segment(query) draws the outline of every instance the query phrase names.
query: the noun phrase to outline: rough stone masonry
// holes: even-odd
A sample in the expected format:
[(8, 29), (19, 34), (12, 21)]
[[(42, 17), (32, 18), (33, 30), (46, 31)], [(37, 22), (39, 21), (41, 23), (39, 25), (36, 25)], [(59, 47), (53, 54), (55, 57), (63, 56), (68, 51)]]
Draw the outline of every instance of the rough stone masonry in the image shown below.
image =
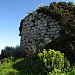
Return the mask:
[(39, 50), (44, 47), (44, 46), (50, 42), (54, 39), (58, 37), (59, 37), (60, 24), (59, 26), (58, 23), (58, 22), (50, 16), (47, 15), (42, 13), (37, 13), (39, 12), (35, 11), (29, 14), (29, 15), (24, 18), (19, 28), (20, 32), (21, 39), (20, 40), (20, 45), (22, 50), (25, 50), (32, 51), (30, 50), (34, 51)]

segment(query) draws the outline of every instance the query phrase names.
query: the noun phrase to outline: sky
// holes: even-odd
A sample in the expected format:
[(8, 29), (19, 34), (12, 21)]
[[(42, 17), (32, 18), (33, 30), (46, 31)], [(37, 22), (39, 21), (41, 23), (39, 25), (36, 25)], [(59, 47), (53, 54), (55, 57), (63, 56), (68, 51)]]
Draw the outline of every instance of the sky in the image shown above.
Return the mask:
[[(7, 46), (11, 46), (15, 47), (16, 45), (20, 45), (20, 39), (19, 32), (19, 28), (21, 20), (22, 19), (29, 13), (27, 12), (31, 12), (35, 11), (38, 6), (42, 4), (47, 5), (49, 5), (51, 2), (56, 1), (56, 0), (0, 0), (0, 53), (2, 49), (5, 49), (3, 48)], [(75, 0), (57, 0), (58, 1), (56, 2), (62, 1), (66, 1), (67, 2), (71, 1), (71, 2), (75, 3)]]

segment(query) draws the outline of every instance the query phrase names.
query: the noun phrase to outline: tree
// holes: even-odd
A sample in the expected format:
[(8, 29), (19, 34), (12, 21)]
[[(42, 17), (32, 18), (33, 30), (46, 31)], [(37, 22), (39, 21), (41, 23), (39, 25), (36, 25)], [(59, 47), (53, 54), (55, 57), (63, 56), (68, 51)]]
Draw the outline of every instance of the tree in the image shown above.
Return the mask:
[(20, 46), (18, 45), (15, 47), (10, 46), (12, 47), (8, 46), (5, 47), (5, 48), (1, 50), (1, 57), (3, 58), (12, 56), (12, 57), (16, 58), (20, 58), (21, 57), (21, 53)]

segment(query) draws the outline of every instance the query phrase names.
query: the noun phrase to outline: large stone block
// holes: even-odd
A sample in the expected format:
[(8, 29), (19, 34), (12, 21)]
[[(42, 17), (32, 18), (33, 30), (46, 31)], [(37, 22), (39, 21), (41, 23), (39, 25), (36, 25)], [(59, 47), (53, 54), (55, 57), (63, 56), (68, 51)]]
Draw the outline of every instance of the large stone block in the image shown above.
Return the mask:
[(57, 31), (57, 28), (50, 28), (51, 33), (52, 32)]

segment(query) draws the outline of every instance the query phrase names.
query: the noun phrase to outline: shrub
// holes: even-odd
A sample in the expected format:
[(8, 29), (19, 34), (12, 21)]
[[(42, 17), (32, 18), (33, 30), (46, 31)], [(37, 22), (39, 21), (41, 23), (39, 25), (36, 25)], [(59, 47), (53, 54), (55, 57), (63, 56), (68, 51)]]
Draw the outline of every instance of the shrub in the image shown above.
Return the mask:
[(17, 70), (11, 69), (3, 69), (0, 73), (0, 75), (19, 75), (19, 72)]
[(1, 63), (11, 63), (13, 59), (14, 60), (15, 59), (11, 56), (12, 57), (5, 58), (1, 60)]
[[(46, 49), (43, 49), (43, 51), (39, 53), (38, 52), (38, 56), (43, 63), (44, 63), (46, 72), (48, 72), (49, 75), (51, 75), (49, 74), (53, 75), (62, 74), (63, 70), (65, 67), (66, 65), (66, 67), (70, 67), (70, 64), (68, 60), (66, 59), (64, 57), (64, 53), (62, 53), (59, 51), (54, 51), (53, 49), (49, 49), (49, 51), (46, 51)], [(66, 62), (64, 61), (66, 60)], [(67, 63), (68, 63), (68, 64), (67, 65)], [(56, 74), (56, 73), (57, 73), (58, 74)]]

